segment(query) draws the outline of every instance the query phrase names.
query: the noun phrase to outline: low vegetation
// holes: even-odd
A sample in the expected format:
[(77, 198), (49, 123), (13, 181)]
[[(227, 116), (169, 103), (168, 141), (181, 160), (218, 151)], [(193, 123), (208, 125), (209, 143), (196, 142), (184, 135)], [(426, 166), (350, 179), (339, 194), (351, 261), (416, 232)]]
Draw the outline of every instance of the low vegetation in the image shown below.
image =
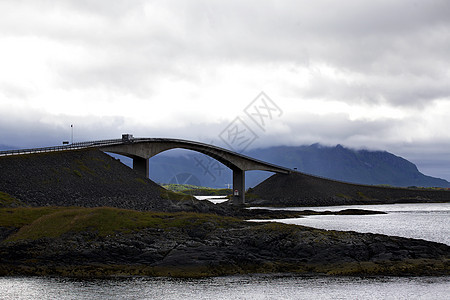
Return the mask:
[(191, 195), (186, 194), (179, 192), (175, 192), (170, 190), (162, 189), (160, 196), (162, 199), (169, 200), (181, 201), (188, 200), (192, 200), (195, 198)]
[(0, 244), (0, 276), (35, 275), (89, 276), (96, 277), (130, 275), (188, 277), (218, 276), (249, 273), (282, 273), (344, 275), (449, 275), (448, 246), (426, 241), (351, 232), (331, 231), (278, 223), (246, 222), (235, 218), (206, 214), (181, 212), (177, 213), (146, 212), (106, 207), (90, 208), (68, 207), (0, 208), (0, 233), (2, 237)]
[(96, 233), (101, 236), (111, 235), (117, 232), (129, 232), (149, 227), (162, 229), (179, 228), (188, 228), (192, 226), (198, 226), (206, 222), (211, 222), (220, 227), (230, 224), (243, 221), (232, 218), (206, 214), (179, 212), (181, 213), (175, 213), (144, 212), (106, 207), (95, 208), (61, 207), (51, 207), (45, 208), (41, 207), (39, 208), (6, 208), (0, 209), (0, 227), (11, 227), (20, 228), (16, 233), (7, 238), (7, 241), (15, 241), (21, 239), (26, 239), (35, 240), (41, 238), (48, 237), (55, 238), (67, 233), (86, 231), (91, 231)]
[(19, 200), (8, 194), (3, 192), (0, 192), (0, 207), (14, 207), (23, 206), (23, 203)]
[(232, 190), (230, 189), (219, 189), (207, 187), (202, 187), (193, 185), (185, 184), (163, 184), (162, 186), (166, 189), (171, 191), (176, 192), (182, 193), (188, 195), (214, 196), (226, 196), (232, 194)]

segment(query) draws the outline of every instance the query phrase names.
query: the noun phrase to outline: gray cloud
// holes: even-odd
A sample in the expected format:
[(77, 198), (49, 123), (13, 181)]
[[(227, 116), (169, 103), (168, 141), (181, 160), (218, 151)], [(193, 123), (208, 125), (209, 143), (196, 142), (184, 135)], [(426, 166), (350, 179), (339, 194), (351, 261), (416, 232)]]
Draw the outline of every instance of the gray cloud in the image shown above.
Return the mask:
[[(394, 105), (417, 105), (440, 98), (448, 98), (450, 33), (449, 28), (450, 3), (446, 1), (412, 1), (401, 0), (368, 2), (354, 1), (339, 2), (333, 1), (283, 1), (279, 2), (241, 1), (220, 1), (216, 2), (194, 1), (188, 4), (182, 1), (169, 1), (162, 4), (143, 1), (26, 1), (8, 6), (18, 14), (22, 9), (27, 20), (21, 20), (13, 13), (2, 24), (4, 35), (12, 33), (42, 37), (64, 42), (76, 48), (81, 47), (90, 60), (86, 64), (57, 66), (62, 86), (77, 88), (96, 86), (118, 89), (142, 95), (151, 93), (153, 84), (161, 78), (191, 78), (198, 81), (198, 73), (230, 62), (239, 64), (264, 63), (295, 63), (312, 69), (311, 86), (302, 92), (301, 87), (295, 87), (300, 97), (327, 97), (349, 102), (378, 102), (382, 99)], [(324, 64), (350, 76), (351, 82), (334, 78), (325, 78), (313, 72), (318, 64)], [(39, 7), (40, 14), (34, 14)]]
[[(320, 116), (301, 112), (301, 108), (286, 104), (284, 117), (265, 133), (260, 132), (255, 145), (321, 143), (387, 149), (416, 159), (445, 147), (447, 134), (435, 135), (436, 128), (450, 126), (449, 121), (426, 127), (428, 134), (424, 146), (413, 150), (409, 144), (404, 144), (411, 129), (420, 130), (417, 122), (425, 122), (421, 113), (439, 101), (450, 102), (450, 2), (446, 0), (412, 1), (406, 0), (386, 1), (337, 1), (331, 0), (303, 1), (163, 1), (47, 1), (0, 1), (0, 39), (21, 39), (40, 40), (51, 48), (47, 51), (54, 54), (44, 63), (52, 75), (46, 91), (63, 90), (74, 97), (93, 90), (101, 92), (112, 105), (127, 105), (131, 96), (150, 105), (136, 109), (149, 109), (149, 115), (161, 113), (152, 104), (159, 102), (169, 103), (173, 113), (164, 123), (147, 125), (124, 116), (109, 115), (100, 117), (86, 107), (86, 116), (73, 116), (68, 113), (57, 115), (46, 112), (46, 107), (12, 114), (0, 112), (0, 143), (22, 146), (37, 146), (58, 143), (67, 138), (70, 123), (76, 123), (77, 134), (83, 140), (117, 137), (125, 131), (144, 136), (169, 136), (221, 143), (217, 137), (230, 120), (240, 114), (246, 100), (230, 99), (226, 105), (236, 107), (236, 116), (225, 116), (217, 122), (205, 122), (205, 104), (195, 110), (196, 97), (213, 82), (225, 90), (234, 88), (227, 77), (241, 74), (221, 74), (221, 70), (234, 66), (256, 73), (263, 70), (289, 69), (290, 78), (271, 77), (254, 83), (258, 90), (274, 84), (283, 95), (270, 94), (274, 98), (286, 96), (293, 101), (312, 102), (317, 100), (342, 102), (352, 106), (364, 105), (394, 107), (413, 112), (405, 118), (380, 117), (376, 119), (353, 118), (342, 112)], [(0, 102), (24, 101), (24, 108), (28, 102), (39, 101), (40, 86), (34, 82), (2, 80), (0, 75)], [(195, 90), (181, 99), (160, 99), (166, 90), (161, 90), (167, 82), (173, 83), (167, 89), (188, 84)], [(225, 107), (224, 100), (212, 98), (207, 110)], [(23, 50), (23, 59), (35, 52), (32, 48)], [(235, 99), (240, 97), (238, 90), (230, 92)], [(424, 134), (411, 142), (420, 142)], [(94, 101), (97, 94), (88, 94)], [(109, 99), (127, 99), (115, 102)], [(56, 101), (70, 101), (64, 98)]]
[[(450, 163), (447, 149), (450, 149), (450, 140), (438, 140), (434, 142), (419, 142), (401, 143), (397, 141), (396, 135), (404, 130), (404, 124), (398, 120), (389, 119), (369, 121), (359, 120), (351, 121), (343, 114), (316, 116), (306, 115), (299, 115), (297, 121), (289, 122), (289, 126), (281, 131), (268, 129), (265, 133), (251, 124), (250, 120), (244, 119), (251, 128), (257, 134), (257, 138), (250, 148), (266, 147), (280, 145), (306, 145), (319, 142), (325, 145), (332, 145), (341, 144), (348, 147), (376, 150), (386, 150), (406, 158), (417, 164), (420, 170), (426, 174), (450, 179), (447, 167)], [(14, 122), (6, 118), (4, 111), (0, 115), (0, 144), (24, 148), (59, 145), (65, 140), (70, 141), (71, 135), (70, 124), (74, 124), (74, 142), (91, 140), (120, 138), (122, 133), (131, 133), (138, 137), (167, 137), (195, 140), (228, 148), (220, 138), (220, 134), (228, 125), (227, 121), (210, 124), (200, 121), (196, 123), (192, 123), (185, 127), (179, 127), (174, 122), (162, 128), (137, 125), (130, 120), (119, 117), (97, 117), (93, 116), (77, 117), (62, 115), (51, 115), (35, 111), (30, 114), (14, 115)]]
[(53, 115), (36, 110), (23, 113), (19, 113), (16, 111), (8, 112), (2, 111), (0, 114), (0, 144), (8, 145), (20, 148), (47, 147), (48, 146), (61, 145), (63, 141), (70, 141), (72, 132), (70, 125), (74, 124), (74, 142), (103, 139), (120, 138), (120, 132), (126, 131), (125, 122), (122, 117), (99, 117), (91, 116), (77, 117), (65, 115)]

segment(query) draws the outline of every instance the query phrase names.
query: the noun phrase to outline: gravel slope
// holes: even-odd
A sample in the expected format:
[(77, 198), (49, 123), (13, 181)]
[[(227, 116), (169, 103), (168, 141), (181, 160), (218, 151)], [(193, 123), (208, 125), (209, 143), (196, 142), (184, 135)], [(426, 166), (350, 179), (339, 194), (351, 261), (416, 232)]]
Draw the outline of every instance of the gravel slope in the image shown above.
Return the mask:
[(298, 206), (322, 206), (337, 205), (360, 204), (405, 203), (426, 202), (446, 202), (450, 201), (450, 191), (438, 190), (427, 190), (396, 188), (391, 188), (372, 186), (351, 184), (317, 177), (297, 172), (287, 175), (276, 174), (261, 183), (254, 188), (249, 190), (253, 197), (247, 197), (247, 202), (252, 205)]

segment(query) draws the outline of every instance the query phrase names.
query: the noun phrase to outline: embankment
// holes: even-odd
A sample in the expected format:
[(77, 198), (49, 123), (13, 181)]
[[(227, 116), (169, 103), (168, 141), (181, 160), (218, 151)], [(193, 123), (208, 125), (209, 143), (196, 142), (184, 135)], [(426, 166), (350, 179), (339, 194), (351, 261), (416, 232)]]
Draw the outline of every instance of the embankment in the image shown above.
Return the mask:
[(339, 205), (362, 204), (381, 204), (402, 203), (435, 202), (446, 202), (450, 201), (450, 191), (439, 190), (395, 188), (352, 184), (317, 177), (297, 172), (288, 175), (276, 174), (261, 183), (254, 188), (249, 190), (251, 196), (247, 197), (247, 202), (251, 205), (258, 205), (263, 206), (267, 205), (278, 206), (324, 206)]
[[(0, 191), (9, 195), (18, 200), (24, 205), (35, 207), (50, 206), (66, 206), (100, 207), (104, 206), (138, 210), (169, 211), (185, 211), (214, 212), (221, 209), (206, 201), (200, 202), (187, 195), (182, 195), (170, 192), (106, 154), (96, 149), (87, 149), (59, 152), (43, 153), (0, 157)], [(10, 200), (10, 204), (15, 202)]]

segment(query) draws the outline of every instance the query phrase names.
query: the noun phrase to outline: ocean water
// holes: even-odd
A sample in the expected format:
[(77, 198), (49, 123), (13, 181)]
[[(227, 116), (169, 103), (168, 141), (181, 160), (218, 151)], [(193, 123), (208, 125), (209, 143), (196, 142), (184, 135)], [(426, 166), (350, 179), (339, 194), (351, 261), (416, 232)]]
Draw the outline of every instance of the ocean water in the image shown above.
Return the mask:
[(20, 299), (59, 299), (63, 300), (70, 299), (190, 299), (284, 299), (412, 299), (448, 299), (450, 292), (449, 278), (443, 277), (415, 277), (411, 278), (395, 277), (362, 278), (356, 277), (303, 277), (254, 275), (250, 276), (233, 276), (198, 279), (181, 279), (138, 277), (107, 279), (78, 279), (47, 277), (24, 277), (0, 278), (0, 298), (5, 300)]
[(372, 215), (336, 215), (308, 216), (301, 218), (279, 219), (272, 221), (308, 226), (322, 229), (333, 230), (355, 231), (365, 233), (377, 233), (389, 235), (428, 240), (443, 243), (450, 245), (450, 203), (434, 203), (430, 204), (403, 204), (381, 205), (364, 205), (316, 207), (266, 208), (276, 210), (282, 209), (291, 210), (337, 211), (351, 208), (358, 209), (365, 209), (385, 212), (388, 214)]

